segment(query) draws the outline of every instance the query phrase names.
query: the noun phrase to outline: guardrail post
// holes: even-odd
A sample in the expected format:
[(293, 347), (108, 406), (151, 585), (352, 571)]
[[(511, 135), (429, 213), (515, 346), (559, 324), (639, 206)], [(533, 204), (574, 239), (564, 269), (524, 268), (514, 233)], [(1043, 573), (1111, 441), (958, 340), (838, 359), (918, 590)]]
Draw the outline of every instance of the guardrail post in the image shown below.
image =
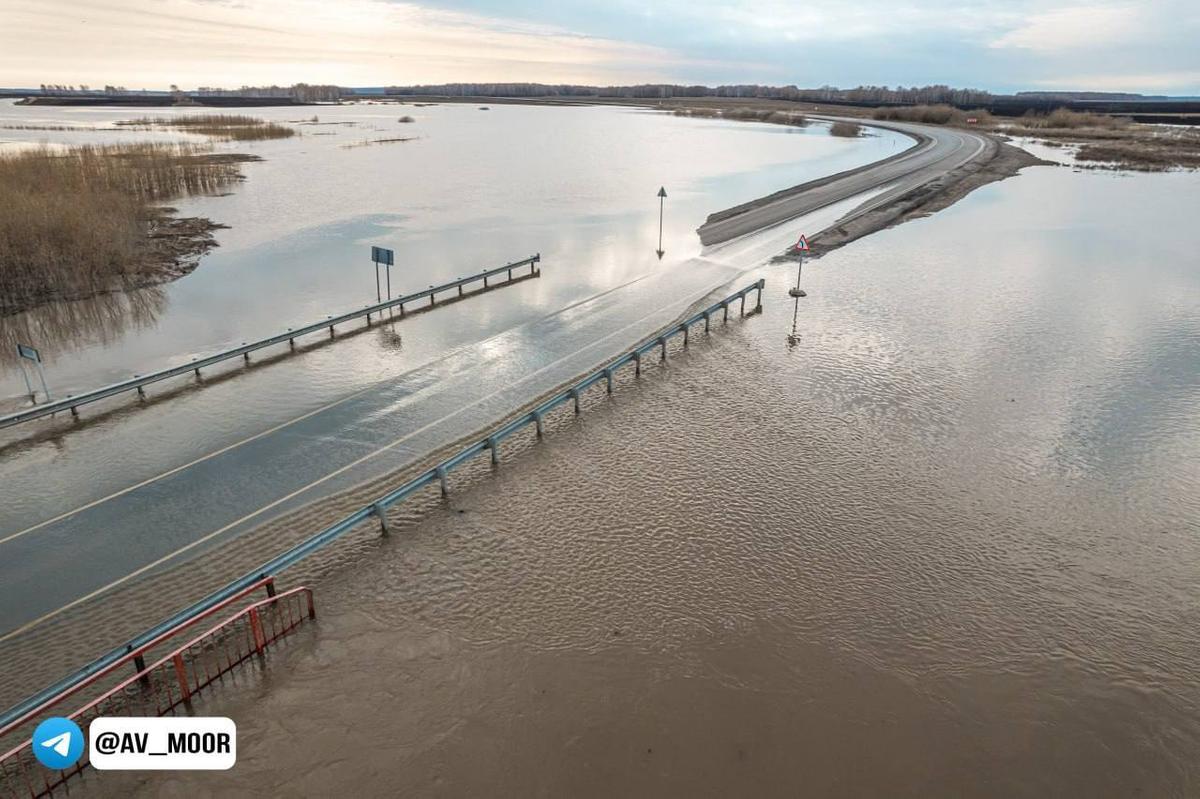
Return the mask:
[(604, 372), (606, 379), (606, 384), (607, 394), (613, 394), (613, 372), (612, 368), (605, 368)]
[(312, 592), (308, 591), (306, 594), (308, 616), (310, 620), (315, 619), (316, 614), (315, 609), (314, 597)]
[[(143, 673), (146, 669), (144, 653), (140, 652), (133, 657), (133, 663), (135, 667), (135, 672), (139, 677), (139, 682), (144, 686), (148, 686), (150, 683), (149, 675)], [(131, 652), (131, 648), (127, 648)]]
[(430, 297), (429, 295), (430, 303), (430, 307), (433, 307), (435, 304), (435, 294), (431, 292)]
[(703, 312), (703, 316), (705, 325), (705, 332), (707, 335), (710, 331), (710, 314), (707, 310)]
[(487, 446), (490, 452), (490, 459), (492, 464), (495, 465), (499, 464), (499, 458), (498, 449), (499, 441), (493, 436), (489, 436), (487, 440)]
[(764, 287), (765, 283), (765, 279), (760, 279), (758, 282), (757, 287), (756, 306), (755, 310), (761, 310), (761, 303), (762, 291)]
[(722, 302), (723, 312), (724, 312), (723, 317), (723, 323), (727, 324), (728, 320), (728, 302)]
[(541, 412), (535, 411), (533, 415), (534, 415), (536, 434), (539, 439), (544, 436), (543, 414)]
[(439, 480), (441, 496), (444, 497), (448, 496), (448, 486), (447, 473), (444, 467), (438, 466), (436, 471)]
[(405, 312), (404, 303), (400, 303), (399, 308), (401, 315), (402, 319), (405, 315)]
[(661, 349), (661, 360), (666, 361), (668, 357), (667, 346), (667, 338), (663, 336), (658, 339)]
[(635, 376), (640, 376), (641, 372), (641, 355), (640, 351), (634, 351), (635, 367)]
[(683, 344), (684, 347), (688, 347), (689, 343), (690, 325), (685, 322), (682, 326), (684, 335)]
[(191, 693), (190, 686), (188, 682), (186, 668), (182, 657), (182, 653), (176, 653), (173, 658), (174, 669), (179, 686), (182, 700), (186, 702), (190, 701)]
[(248, 612), (251, 629), (255, 646), (256, 654), (263, 656), (266, 644), (262, 625), (257, 608), (251, 607)]
[(139, 398), (145, 398), (144, 386), (137, 386), (137, 391)]
[(70, 411), (73, 418), (78, 418), (79, 414), (78, 413), (77, 406), (71, 406)]
[(488, 276), (485, 274), (483, 278), (484, 287), (487, 288), (488, 286)]
[(745, 295), (744, 293), (740, 295), (740, 311), (739, 315), (744, 317), (745, 313)]
[(379, 521), (381, 530), (381, 535), (388, 536), (390, 532), (386, 515), (386, 510), (380, 503), (375, 503), (373, 506), (373, 511)]
[(273, 576), (266, 582), (265, 587), (266, 593), (268, 598), (272, 598), (276, 596), (276, 588)]
[(578, 389), (574, 387), (569, 389), (569, 393), (574, 402), (574, 410), (575, 414), (579, 414), (581, 412), (580, 403), (580, 397)]
[(458, 289), (458, 296), (461, 297), (463, 296), (463, 285), (461, 284), (457, 287)]
[(511, 268), (507, 270), (507, 272), (508, 280), (511, 281), (512, 279), (512, 270)]

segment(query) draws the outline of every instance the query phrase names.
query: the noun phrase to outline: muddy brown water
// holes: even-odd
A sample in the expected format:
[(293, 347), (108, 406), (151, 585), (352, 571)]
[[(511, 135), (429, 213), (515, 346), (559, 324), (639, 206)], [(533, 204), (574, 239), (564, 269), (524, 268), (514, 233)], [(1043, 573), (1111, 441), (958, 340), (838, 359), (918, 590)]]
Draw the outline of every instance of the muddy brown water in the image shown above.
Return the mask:
[(1194, 796), (1200, 789), (1200, 636), (1197, 632), (1200, 495), (1200, 293), (1185, 243), (1144, 240), (1105, 260), (1115, 240), (1093, 220), (1126, 208), (1134, 237), (1145, 215), (1169, 226), (1195, 212), (1195, 177), (1121, 178), (1037, 167), (1016, 180), (987, 187), (946, 213), (865, 239), (805, 269), (806, 299), (792, 334), (791, 266), (770, 267), (764, 311), (690, 347), (636, 382), (626, 375), (609, 400), (598, 390), (579, 419), (560, 418), (543, 444), (513, 443), (500, 469), (457, 483), (450, 499), (316, 577), (319, 621), (197, 705), (197, 713), (230, 715), (239, 726), (239, 762), (229, 773), (89, 776), (100, 793), (148, 795), (565, 796)]

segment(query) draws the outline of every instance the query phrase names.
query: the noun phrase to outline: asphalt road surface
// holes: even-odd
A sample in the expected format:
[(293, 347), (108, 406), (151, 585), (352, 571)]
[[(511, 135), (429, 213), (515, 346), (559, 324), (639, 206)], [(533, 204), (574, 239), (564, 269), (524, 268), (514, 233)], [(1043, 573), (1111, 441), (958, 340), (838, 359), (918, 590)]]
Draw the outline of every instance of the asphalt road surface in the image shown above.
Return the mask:
[(718, 244), (809, 213), (834, 203), (886, 186), (886, 190), (880, 193), (845, 217), (845, 221), (883, 205), (983, 155), (989, 155), (997, 145), (992, 138), (964, 130), (890, 122), (871, 124), (914, 136), (918, 144), (890, 158), (785, 190), (766, 198), (716, 214), (697, 231), (705, 245)]
[(746, 278), (742, 273), (783, 249), (792, 233), (779, 224), (802, 216), (811, 235), (838, 219), (868, 210), (966, 163), (994, 146), (989, 139), (969, 132), (890, 123), (886, 126), (915, 136), (917, 145), (884, 161), (786, 191), (700, 229), (706, 256), (665, 268), (646, 277), (457, 350), (448, 355), (236, 441), (224, 442), (179, 466), (119, 474), (102, 489), (80, 484), (75, 504), (0, 519), (0, 642), (29, 629), (111, 589), (176, 563), (306, 503), (411, 464), (435, 450), (485, 428), (527, 402), (637, 343), (719, 288)]

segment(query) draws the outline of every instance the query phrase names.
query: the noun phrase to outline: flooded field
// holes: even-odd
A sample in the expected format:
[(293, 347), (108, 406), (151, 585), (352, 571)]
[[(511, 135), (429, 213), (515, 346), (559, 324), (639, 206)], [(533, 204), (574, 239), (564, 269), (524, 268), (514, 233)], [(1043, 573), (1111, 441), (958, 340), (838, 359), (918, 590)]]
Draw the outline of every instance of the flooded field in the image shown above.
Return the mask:
[[(52, 391), (62, 394), (112, 382), (376, 301), (376, 285), (368, 248), (372, 243), (396, 249), (391, 288), (397, 296), (540, 252), (547, 267), (545, 279), (523, 291), (479, 302), (462, 318), (423, 321), (408, 337), (405, 362), (413, 363), (457, 345), (644, 275), (657, 267), (658, 188), (669, 190), (663, 243), (668, 264), (697, 254), (694, 231), (708, 213), (812, 178), (864, 164), (909, 146), (908, 138), (886, 133), (856, 142), (830, 136), (824, 124), (805, 128), (687, 119), (638, 109), (498, 106), (485, 112), (470, 104), (425, 107), (386, 105), (255, 109), (254, 115), (291, 124), (302, 135), (275, 141), (217, 143), (220, 151), (249, 153), (265, 160), (241, 166), (247, 180), (227, 195), (174, 202), (182, 216), (202, 216), (230, 226), (194, 273), (131, 302), (133, 313), (110, 299), (87, 303), (65, 303), (4, 321), (4, 334), (18, 330), (46, 352)], [(22, 143), (89, 144), (205, 139), (182, 132), (119, 127), (115, 123), (145, 115), (135, 109), (24, 107), (0, 100), (0, 146)], [(341, 354), (342, 370), (320, 369), (340, 390), (375, 378), (395, 357), (377, 342)], [(0, 355), (0, 397), (19, 402), (25, 389), (14, 359)]]
[[(144, 406), (132, 395), (86, 409), (79, 425), (66, 416), (0, 434), (5, 501), (0, 507), (0, 538), (238, 442), (537, 318), (633, 281), (678, 266), (700, 249), (694, 231), (709, 212), (817, 176), (867, 163), (908, 146), (908, 138), (890, 134), (854, 141), (829, 136), (824, 124), (803, 128), (690, 119), (632, 109), (444, 106), (355, 105), (338, 107), (264, 108), (254, 114), (293, 125), (301, 134), (285, 140), (220, 143), (218, 149), (259, 155), (264, 161), (242, 165), (247, 179), (230, 194), (175, 202), (181, 214), (204, 216), (231, 227), (217, 231), (218, 244), (187, 277), (148, 290), (50, 306), (0, 320), (0, 341), (30, 343), (44, 352), (49, 386), (57, 397), (145, 373), (376, 301), (370, 244), (394, 248), (393, 293), (409, 292), (541, 252), (542, 277), (372, 330), (340, 329), (336, 346), (321, 346), (322, 336), (299, 342), (301, 353), (289, 360), (286, 346), (254, 356), (254, 369), (238, 362), (206, 371), (203, 380), (180, 379), (150, 387)], [(0, 142), (103, 143), (199, 137), (115, 125), (143, 113), (135, 109), (26, 107), (0, 101)], [(22, 375), (10, 346), (0, 354), (0, 392), (7, 412), (26, 402)], [(658, 187), (668, 187), (662, 260), (657, 259)], [(414, 141), (358, 145), (399, 135)]]
[(693, 345), (638, 381), (626, 377), (610, 400), (598, 390), (577, 420), (560, 420), (544, 443), (511, 453), (496, 473), (459, 486), (441, 507), (315, 578), (319, 620), (254, 672), (203, 699), (202, 713), (233, 716), (239, 726), (239, 763), (231, 772), (153, 778), (93, 774), (92, 785), (149, 796), (288, 794), (558, 796), (1194, 796), (1200, 788), (1200, 640), (1195, 592), (1200, 548), (1200, 274), (1188, 230), (1200, 211), (1200, 178), (1186, 173), (1135, 177), (1040, 167), (978, 191), (947, 212), (863, 239), (806, 267), (800, 307), (786, 294), (795, 266), (770, 266), (763, 312)]

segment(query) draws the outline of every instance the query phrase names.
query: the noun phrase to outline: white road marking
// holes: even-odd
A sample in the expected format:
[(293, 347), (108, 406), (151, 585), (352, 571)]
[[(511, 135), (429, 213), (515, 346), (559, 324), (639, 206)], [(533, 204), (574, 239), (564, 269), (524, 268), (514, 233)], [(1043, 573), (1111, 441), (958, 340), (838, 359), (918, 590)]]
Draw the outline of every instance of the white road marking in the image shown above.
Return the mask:
[(0, 642), (4, 642), (69, 610), (145, 573), (219, 535), (376, 456), (392, 449), (422, 432), (490, 399), (582, 353), (670, 308), (685, 307), (711, 292), (712, 288), (706, 288), (666, 308), (661, 307), (592, 342), (585, 348), (561, 357), (522, 378), (453, 411), (352, 462), (209, 533), (107, 584), (65, 604), (0, 636)]

